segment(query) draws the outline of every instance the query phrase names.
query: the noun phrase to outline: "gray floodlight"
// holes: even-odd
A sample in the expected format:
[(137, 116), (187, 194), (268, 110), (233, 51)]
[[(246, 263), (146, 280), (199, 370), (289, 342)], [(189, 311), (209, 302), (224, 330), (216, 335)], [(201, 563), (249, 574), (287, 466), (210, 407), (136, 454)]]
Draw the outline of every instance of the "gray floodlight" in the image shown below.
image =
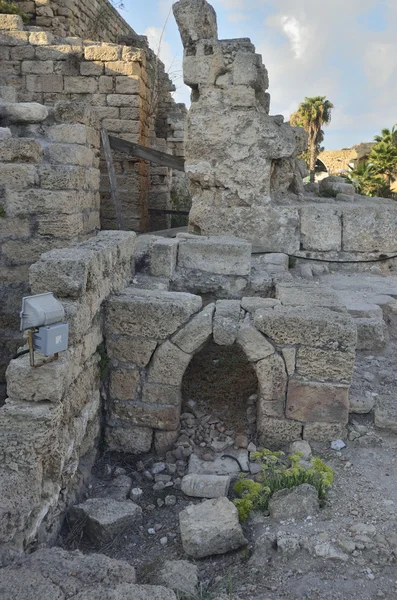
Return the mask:
[(22, 298), (22, 310), (20, 313), (21, 322), (20, 329), (27, 332), (31, 366), (40, 366), (48, 363), (35, 364), (34, 353), (36, 351), (46, 356), (53, 356), (52, 360), (57, 360), (60, 352), (67, 350), (68, 346), (68, 324), (63, 322), (65, 315), (65, 311), (62, 304), (54, 297), (52, 292)]
[(21, 324), (20, 329), (23, 331), (27, 329), (35, 328), (61, 322), (65, 316), (65, 312), (61, 303), (55, 299), (53, 293), (46, 293), (22, 298), (22, 310), (20, 314), (21, 320)]

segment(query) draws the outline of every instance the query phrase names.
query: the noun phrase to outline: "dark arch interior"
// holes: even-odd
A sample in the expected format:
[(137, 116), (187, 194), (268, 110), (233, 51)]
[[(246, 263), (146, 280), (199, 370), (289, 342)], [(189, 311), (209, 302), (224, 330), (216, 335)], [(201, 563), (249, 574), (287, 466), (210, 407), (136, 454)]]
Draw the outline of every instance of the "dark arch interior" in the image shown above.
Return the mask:
[(326, 166), (321, 160), (317, 158), (316, 164), (315, 168), (316, 172), (328, 172), (328, 170)]
[(185, 373), (182, 384), (183, 413), (187, 410), (187, 402), (193, 400), (200, 415), (209, 416), (213, 419), (219, 419), (219, 426), (229, 432), (233, 431), (233, 435), (242, 434), (247, 436), (249, 441), (255, 441), (256, 431), (256, 402), (249, 398), (258, 393), (258, 381), (254, 368), (248, 361), (243, 351), (235, 344), (231, 346), (220, 346), (211, 341), (199, 352), (192, 359)]

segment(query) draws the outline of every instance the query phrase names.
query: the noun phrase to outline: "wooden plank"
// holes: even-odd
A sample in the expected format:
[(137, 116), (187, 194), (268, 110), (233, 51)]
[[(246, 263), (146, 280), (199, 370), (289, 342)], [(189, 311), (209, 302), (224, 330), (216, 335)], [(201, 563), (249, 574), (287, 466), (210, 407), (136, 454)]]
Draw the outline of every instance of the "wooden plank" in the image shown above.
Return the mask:
[(115, 151), (127, 153), (128, 154), (143, 159), (161, 166), (167, 167), (184, 172), (184, 159), (165, 153), (134, 143), (125, 141), (125, 140), (113, 136), (109, 136), (110, 147)]
[(153, 213), (170, 215), (174, 215), (189, 216), (189, 211), (170, 210), (162, 209), (148, 209), (149, 213)]
[(108, 134), (106, 129), (101, 128), (101, 138), (108, 170), (110, 185), (110, 194), (111, 202), (115, 208), (117, 225), (119, 230), (124, 230), (123, 223), (121, 207), (119, 201), (117, 191), (117, 182), (116, 175), (113, 162), (111, 149)]

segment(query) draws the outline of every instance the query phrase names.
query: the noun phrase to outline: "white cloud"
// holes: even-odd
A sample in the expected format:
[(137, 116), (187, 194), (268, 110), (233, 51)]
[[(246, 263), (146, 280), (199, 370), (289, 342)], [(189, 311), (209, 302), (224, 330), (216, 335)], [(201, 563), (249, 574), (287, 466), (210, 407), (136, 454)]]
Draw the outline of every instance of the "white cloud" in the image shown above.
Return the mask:
[(229, 14), (228, 14), (227, 18), (229, 22), (238, 23), (244, 21), (245, 21), (249, 18), (247, 14), (245, 14), (242, 12), (234, 12)]
[(292, 16), (287, 16), (285, 15), (281, 17), (281, 26), (283, 31), (288, 38), (290, 42), (292, 50), (294, 54), (297, 59), (301, 59), (303, 56), (306, 48), (307, 42), (305, 35), (305, 28), (301, 26), (299, 22), (296, 18)]

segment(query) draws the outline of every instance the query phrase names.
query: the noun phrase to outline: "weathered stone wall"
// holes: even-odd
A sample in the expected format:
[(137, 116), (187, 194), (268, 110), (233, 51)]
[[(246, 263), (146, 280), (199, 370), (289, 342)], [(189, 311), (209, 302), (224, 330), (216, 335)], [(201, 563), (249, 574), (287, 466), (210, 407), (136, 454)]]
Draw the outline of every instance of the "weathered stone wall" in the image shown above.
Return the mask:
[(150, 268), (153, 277), (144, 281), (137, 276), (134, 285), (125, 289), (123, 293), (109, 298), (106, 304), (105, 331), (107, 350), (111, 363), (109, 398), (107, 407), (106, 440), (109, 449), (137, 453), (149, 451), (153, 442), (158, 450), (173, 444), (178, 434), (182, 400), (181, 389), (183, 375), (194, 354), (200, 351), (211, 338), (221, 346), (239, 345), (256, 371), (259, 387), (257, 423), (258, 433), (263, 444), (281, 444), (303, 438), (311, 440), (326, 440), (343, 436), (349, 413), (349, 390), (353, 369), (357, 339), (356, 324), (336, 296), (328, 291), (302, 288), (292, 283), (278, 285), (275, 291), (276, 299), (245, 296), (238, 300), (220, 299), (203, 307), (203, 297), (191, 293), (171, 291), (173, 273), (182, 270), (186, 290), (191, 289), (194, 272), (198, 269), (212, 275), (213, 293), (221, 278), (229, 277), (240, 281), (251, 276), (250, 245), (241, 240), (202, 239), (192, 238), (170, 240), (155, 237), (149, 251)]
[(16, 0), (26, 14), (31, 17), (31, 24), (50, 31), (61, 37), (81, 37), (116, 43), (123, 37), (137, 36), (133, 29), (126, 22), (108, 0)]
[(96, 234), (100, 228), (99, 213), (99, 137), (96, 119), (89, 107), (78, 103), (58, 102), (52, 110), (38, 103), (16, 103), (14, 87), (0, 87), (0, 118), (0, 179), (2, 188), (0, 202), (0, 267), (1, 273), (0, 296), (0, 334), (2, 341), (0, 352), (0, 366), (1, 398), (4, 398), (4, 378), (6, 366), (20, 343), (18, 312), (22, 297), (29, 293), (28, 272), (29, 266), (38, 259), (42, 253), (54, 248), (69, 246)]
[(98, 349), (103, 340), (101, 306), (106, 297), (121, 290), (131, 280), (136, 234), (132, 232), (100, 232), (97, 237), (70, 248), (53, 250), (42, 255), (41, 259), (30, 267), (30, 279), (31, 293), (43, 293), (51, 289), (63, 304), (70, 329), (70, 347), (57, 361), (38, 368), (30, 368), (28, 355), (11, 361), (7, 371), (8, 399), (0, 411), (0, 557), (5, 544), (19, 549), (27, 547), (31, 541), (44, 542), (56, 536), (64, 510), (80, 491), (85, 475), (89, 474), (96, 452), (96, 444), (100, 431), (100, 376), (104, 366)]

